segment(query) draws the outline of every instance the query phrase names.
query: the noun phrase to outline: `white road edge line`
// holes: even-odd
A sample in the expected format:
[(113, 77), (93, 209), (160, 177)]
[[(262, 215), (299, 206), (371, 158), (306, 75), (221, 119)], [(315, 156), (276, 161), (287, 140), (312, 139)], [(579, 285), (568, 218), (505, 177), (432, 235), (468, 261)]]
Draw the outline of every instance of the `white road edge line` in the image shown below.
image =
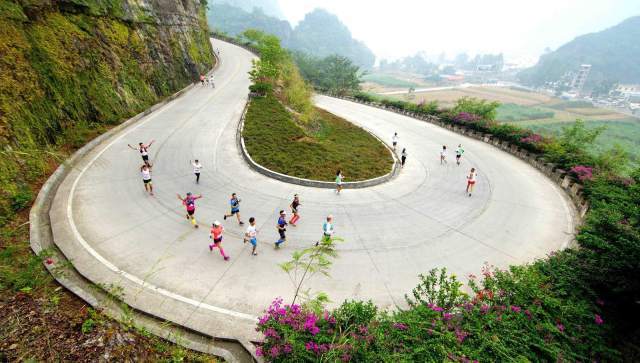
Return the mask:
[[(112, 271), (124, 277), (128, 280), (139, 285), (143, 288), (147, 288), (167, 297), (201, 308), (215, 312), (246, 320), (257, 321), (257, 317), (252, 315), (223, 308), (215, 306), (189, 298), (183, 296), (164, 289), (144, 281), (138, 277), (120, 269), (105, 258), (89, 245), (89, 244), (78, 231), (73, 216), (72, 203), (74, 194), (79, 181), (87, 169), (108, 149), (115, 143), (134, 130), (153, 119), (175, 103), (173, 99), (170, 103), (162, 107), (154, 112), (146, 118), (131, 127), (127, 128), (116, 137), (105, 147), (92, 158), (81, 170), (74, 181), (67, 202), (67, 217), (73, 233), (76, 238), (85, 249), (96, 259)], [(182, 94), (178, 99), (186, 94)]]

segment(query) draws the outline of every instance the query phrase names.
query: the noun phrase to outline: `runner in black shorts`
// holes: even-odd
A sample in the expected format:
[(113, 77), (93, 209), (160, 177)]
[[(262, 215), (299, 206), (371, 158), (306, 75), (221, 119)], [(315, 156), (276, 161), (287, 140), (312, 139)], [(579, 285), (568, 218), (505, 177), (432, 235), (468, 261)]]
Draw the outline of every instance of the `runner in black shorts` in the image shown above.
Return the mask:
[(148, 150), (154, 142), (156, 140), (152, 140), (149, 142), (150, 143), (145, 145), (144, 143), (140, 142), (138, 148), (135, 148), (129, 144), (127, 144), (128, 147), (132, 149), (140, 152), (142, 159), (145, 164), (150, 166), (149, 159), (149, 155)]

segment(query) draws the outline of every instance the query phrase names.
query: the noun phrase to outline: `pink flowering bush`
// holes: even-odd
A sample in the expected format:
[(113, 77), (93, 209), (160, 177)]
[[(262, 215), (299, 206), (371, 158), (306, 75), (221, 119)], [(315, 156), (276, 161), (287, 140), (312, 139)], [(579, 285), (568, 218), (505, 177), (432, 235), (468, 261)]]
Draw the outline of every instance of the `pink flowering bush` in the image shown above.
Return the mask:
[(543, 270), (547, 267), (541, 261), (533, 265), (514, 267), (507, 271), (484, 268), (481, 279), (471, 275), (469, 283), (472, 294), (464, 294), (456, 278), (440, 270), (421, 276), (421, 283), (407, 299), (409, 308), (395, 312), (379, 312), (372, 303), (347, 301), (334, 311), (317, 314), (299, 306), (282, 305), (282, 300), (276, 300), (259, 321), (258, 328), (264, 335), (264, 340), (257, 350), (269, 362), (334, 361), (356, 362), (375, 361), (451, 361), (459, 362), (490, 361), (596, 361), (617, 359), (615, 353), (607, 348), (603, 336), (606, 331), (597, 303), (567, 297), (565, 292), (553, 290)]
[(593, 180), (593, 168), (588, 166), (578, 165), (570, 169), (570, 173), (575, 176), (581, 181)]

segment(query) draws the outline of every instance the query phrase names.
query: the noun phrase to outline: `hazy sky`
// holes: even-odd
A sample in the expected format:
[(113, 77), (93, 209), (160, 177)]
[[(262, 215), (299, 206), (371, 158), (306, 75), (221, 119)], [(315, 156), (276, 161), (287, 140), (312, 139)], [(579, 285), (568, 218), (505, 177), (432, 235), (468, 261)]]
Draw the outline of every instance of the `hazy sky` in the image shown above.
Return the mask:
[(397, 58), (423, 50), (430, 54), (445, 52), (451, 57), (462, 50), (473, 54), (479, 52), (503, 52), (510, 58), (527, 58), (535, 60), (546, 46), (554, 49), (581, 34), (598, 31), (614, 25), (629, 17), (640, 14), (640, 0), (421, 0), (397, 0), (389, 1), (367, 0), (278, 0), (286, 17), (294, 24), (301, 20), (306, 13), (318, 7), (324, 8), (337, 15), (350, 29), (354, 37), (364, 41), (378, 57)]

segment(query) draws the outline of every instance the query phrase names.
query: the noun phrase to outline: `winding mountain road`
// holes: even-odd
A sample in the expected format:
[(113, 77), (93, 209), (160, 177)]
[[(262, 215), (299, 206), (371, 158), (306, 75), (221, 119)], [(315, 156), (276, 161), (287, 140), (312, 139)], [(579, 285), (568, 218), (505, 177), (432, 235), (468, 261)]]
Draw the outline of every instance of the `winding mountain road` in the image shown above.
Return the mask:
[[(574, 209), (559, 187), (530, 165), (492, 146), (398, 114), (320, 95), (315, 102), (321, 107), (367, 129), (386, 141), (398, 131), (400, 148), (406, 147), (409, 155), (405, 169), (392, 181), (368, 189), (346, 190), (338, 196), (332, 190), (303, 187), (272, 180), (252, 170), (244, 161), (235, 142), (236, 129), (246, 100), (252, 54), (236, 46), (213, 39), (214, 47), (221, 50), (221, 64), (214, 74), (216, 89), (197, 86), (96, 147), (77, 163), (58, 189), (50, 212), (53, 234), (57, 245), (83, 275), (97, 284), (121, 288), (126, 302), (142, 311), (215, 336), (248, 340), (256, 338), (255, 319), (275, 297), (292, 298), (292, 283), (277, 265), (289, 259), (293, 251), (310, 245), (320, 237), (324, 216), (334, 214), (336, 235), (344, 238), (329, 278), (319, 276), (311, 284), (313, 290), (326, 292), (336, 304), (345, 299), (371, 299), (383, 308), (404, 304), (403, 296), (418, 283), (418, 274), (440, 266), (462, 277), (479, 271), (485, 262), (500, 267), (529, 261), (566, 246), (572, 238)], [(216, 250), (209, 252), (208, 226), (227, 212), (232, 191), (240, 195), (243, 220), (256, 216), (259, 229), (258, 257), (250, 255), (250, 245), (241, 243), (244, 230), (232, 219), (223, 222), (225, 230), (224, 248), (232, 258), (226, 263)], [(275, 228), (278, 210), (287, 208), (295, 192), (301, 199), (299, 227), (288, 228), (288, 241), (279, 251), (272, 248), (278, 234)], [(141, 156), (126, 146), (156, 139), (150, 150), (155, 196), (145, 194), (139, 171)], [(197, 216), (202, 228), (194, 229), (184, 217), (184, 208), (175, 196), (190, 191), (204, 196), (197, 203)], [(467, 173), (471, 166), (478, 168), (478, 181), (473, 198), (464, 194)], [(199, 158), (204, 166), (200, 183), (196, 185), (189, 160)], [(453, 151), (460, 142), (466, 149), (461, 167), (455, 165)], [(441, 167), (438, 154), (442, 144), (450, 146), (449, 163)]]

